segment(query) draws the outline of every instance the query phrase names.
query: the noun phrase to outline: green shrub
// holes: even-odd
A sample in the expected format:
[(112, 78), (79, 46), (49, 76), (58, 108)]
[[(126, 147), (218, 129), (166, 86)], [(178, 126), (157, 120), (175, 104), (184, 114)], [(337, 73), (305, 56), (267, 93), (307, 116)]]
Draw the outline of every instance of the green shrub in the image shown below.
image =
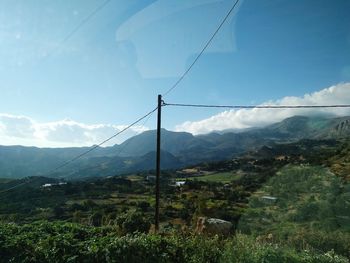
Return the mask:
[(349, 262), (347, 259), (337, 255), (333, 251), (321, 254), (310, 250), (297, 250), (293, 248), (265, 242), (257, 242), (249, 236), (238, 234), (236, 238), (226, 243), (222, 261), (223, 262), (258, 263), (264, 262), (273, 263), (298, 263), (296, 262), (319, 263), (323, 262), (344, 263)]
[(333, 251), (325, 253), (318, 253), (312, 250), (297, 250), (293, 248), (264, 242), (259, 242), (249, 236), (239, 234), (227, 240), (221, 240), (217, 237), (209, 238), (198, 236), (173, 234), (166, 236), (135, 233), (131, 235), (119, 236), (117, 230), (112, 227), (90, 227), (77, 224), (60, 222), (38, 222), (21, 226), (14, 224), (0, 224), (0, 262), (24, 262), (28, 263), (73, 262), (93, 262), (104, 263), (121, 262), (166, 263), (170, 262), (179, 263), (187, 262), (192, 263), (222, 263), (235, 262), (239, 263), (270, 262), (287, 262), (324, 263), (328, 262), (339, 263), (349, 262), (348, 260), (335, 254)]
[(147, 233), (149, 230), (151, 225), (149, 221), (143, 217), (142, 213), (133, 210), (129, 210), (129, 211), (117, 217), (117, 223), (123, 233), (127, 234), (128, 233), (132, 233), (136, 232)]

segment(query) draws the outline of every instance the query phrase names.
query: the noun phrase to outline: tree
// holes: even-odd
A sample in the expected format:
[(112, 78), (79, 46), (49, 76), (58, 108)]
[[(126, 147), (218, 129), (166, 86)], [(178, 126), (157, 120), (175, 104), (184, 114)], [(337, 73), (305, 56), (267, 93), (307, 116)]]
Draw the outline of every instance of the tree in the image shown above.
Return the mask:
[(129, 210), (129, 211), (117, 217), (117, 224), (121, 230), (124, 234), (137, 232), (146, 233), (149, 231), (151, 225), (149, 221), (143, 217), (143, 215), (139, 212), (133, 210)]
[(53, 208), (53, 213), (55, 218), (61, 218), (65, 211), (64, 208), (60, 205), (58, 205)]
[(141, 209), (143, 211), (141, 212), (146, 212), (148, 211), (150, 207), (150, 203), (146, 201), (141, 201), (137, 203), (137, 207)]
[(90, 225), (95, 226), (101, 226), (102, 224), (103, 214), (100, 212), (94, 212), (90, 217)]

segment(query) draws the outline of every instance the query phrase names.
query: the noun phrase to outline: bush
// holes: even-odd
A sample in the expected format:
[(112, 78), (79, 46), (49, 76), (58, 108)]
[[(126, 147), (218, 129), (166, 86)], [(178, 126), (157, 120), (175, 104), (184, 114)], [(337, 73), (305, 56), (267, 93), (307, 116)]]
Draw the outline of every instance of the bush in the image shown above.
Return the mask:
[(259, 242), (248, 236), (239, 234), (235, 237), (225, 240), (220, 240), (216, 238), (209, 238), (198, 236), (171, 235), (167, 236), (139, 234), (120, 236), (114, 227), (89, 227), (71, 223), (57, 222), (52, 223), (44, 222), (38, 222), (21, 226), (14, 224), (0, 224), (0, 262), (24, 262), (28, 263), (73, 262), (97, 262), (101, 263), (124, 262), (149, 262), (160, 263), (164, 262), (215, 263), (237, 262), (242, 263), (247, 262), (252, 263), (259, 262), (291, 262), (324, 263), (328, 262), (339, 263), (349, 262), (344, 258), (336, 255), (333, 251), (325, 253), (317, 253), (311, 250), (303, 250), (299, 251), (292, 248), (268, 243)]
[(253, 263), (267, 262), (270, 263), (295, 263), (299, 262), (316, 263), (326, 262), (343, 263), (349, 262), (347, 259), (337, 255), (332, 251), (326, 253), (320, 254), (310, 250), (296, 250), (291, 247), (282, 246), (277, 244), (258, 242), (248, 236), (238, 234), (235, 239), (227, 243), (224, 252), (222, 262), (230, 262)]
[(145, 219), (141, 213), (136, 211), (130, 210), (129, 211), (119, 216), (118, 217), (116, 221), (122, 232), (126, 234), (129, 233), (139, 232), (143, 233), (147, 233), (149, 230), (151, 225), (149, 221)]

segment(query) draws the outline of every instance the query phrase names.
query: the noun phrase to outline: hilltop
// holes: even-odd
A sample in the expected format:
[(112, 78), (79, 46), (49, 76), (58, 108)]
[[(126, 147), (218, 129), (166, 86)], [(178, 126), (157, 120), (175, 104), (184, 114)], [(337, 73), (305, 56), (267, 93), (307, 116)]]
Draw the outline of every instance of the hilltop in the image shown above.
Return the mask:
[[(231, 159), (249, 150), (257, 149), (264, 145), (268, 146), (278, 143), (284, 143), (295, 142), (302, 139), (313, 139), (317, 140), (346, 138), (350, 132), (350, 117), (330, 118), (295, 116), (265, 127), (246, 130), (241, 132), (213, 133), (195, 136), (189, 133), (162, 130), (162, 168), (167, 169), (175, 169), (206, 161), (215, 161)], [(99, 147), (71, 165), (48, 175), (50, 170), (70, 159), (89, 149), (88, 147), (76, 148), (43, 148), (16, 146), (0, 146), (0, 178), (20, 178), (30, 176), (45, 176), (75, 179), (99, 176), (106, 176), (154, 169), (154, 156), (156, 137), (156, 132), (152, 130), (144, 132), (127, 140), (122, 144), (104, 148)]]

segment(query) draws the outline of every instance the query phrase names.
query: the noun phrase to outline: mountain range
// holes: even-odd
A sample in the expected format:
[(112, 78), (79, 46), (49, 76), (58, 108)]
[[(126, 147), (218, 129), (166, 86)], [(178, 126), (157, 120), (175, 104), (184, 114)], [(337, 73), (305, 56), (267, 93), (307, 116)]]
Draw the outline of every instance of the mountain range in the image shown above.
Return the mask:
[[(257, 149), (265, 145), (297, 141), (301, 139), (339, 139), (350, 135), (350, 117), (343, 117), (337, 118), (295, 116), (262, 128), (254, 128), (239, 132), (213, 133), (195, 136), (185, 132), (175, 132), (162, 129), (161, 145), (162, 149), (161, 160), (161, 169), (174, 169), (206, 161), (215, 161), (229, 159), (250, 150)], [(44, 148), (17, 146), (0, 146), (0, 178), (21, 178), (29, 176), (61, 177), (68, 179), (78, 179), (95, 176), (106, 176), (155, 169), (156, 130), (150, 130), (135, 136), (118, 145), (107, 147), (99, 147), (82, 158), (54, 172), (49, 171), (89, 149), (89, 147), (63, 148)]]

